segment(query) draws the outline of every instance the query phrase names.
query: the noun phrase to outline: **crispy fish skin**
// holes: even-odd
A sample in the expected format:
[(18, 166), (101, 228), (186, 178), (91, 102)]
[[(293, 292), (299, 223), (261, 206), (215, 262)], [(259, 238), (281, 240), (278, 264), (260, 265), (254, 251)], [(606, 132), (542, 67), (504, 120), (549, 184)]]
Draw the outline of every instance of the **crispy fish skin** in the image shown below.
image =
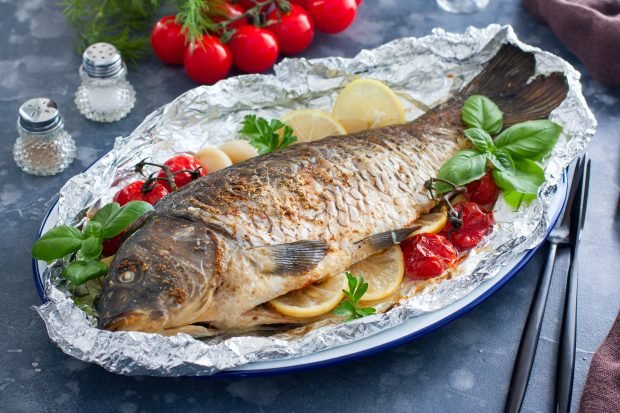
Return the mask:
[(108, 274), (99, 304), (99, 327), (111, 330), (133, 330), (171, 334), (182, 331), (195, 335), (205, 335), (244, 330), (267, 324), (308, 322), (280, 315), (261, 306), (269, 300), (328, 276), (340, 273), (352, 264), (386, 247), (378, 241), (377, 233), (399, 234), (433, 206), (423, 186), (450, 157), (467, 146), (460, 114), (464, 100), (472, 94), (484, 94), (496, 101), (505, 114), (505, 124), (546, 117), (566, 96), (566, 82), (560, 74), (529, 80), (534, 68), (534, 56), (511, 46), (504, 46), (483, 72), (459, 94), (410, 123), (295, 145), (275, 153), (255, 158), (198, 179), (159, 202), (154, 213), (142, 219), (119, 250)]

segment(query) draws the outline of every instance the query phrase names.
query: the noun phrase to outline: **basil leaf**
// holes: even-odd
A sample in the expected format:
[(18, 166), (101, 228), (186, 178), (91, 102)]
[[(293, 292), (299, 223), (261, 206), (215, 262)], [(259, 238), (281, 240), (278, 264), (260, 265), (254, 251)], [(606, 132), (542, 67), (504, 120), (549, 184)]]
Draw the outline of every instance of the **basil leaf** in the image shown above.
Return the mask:
[(77, 228), (63, 225), (54, 228), (48, 231), (35, 242), (32, 249), (32, 254), (33, 258), (49, 262), (79, 250), (83, 241), (83, 235)]
[(106, 274), (108, 270), (107, 266), (99, 261), (92, 261), (88, 262), (82, 261), (76, 261), (67, 265), (62, 271), (61, 275), (75, 285), (80, 285), (91, 279), (97, 278)]
[(105, 228), (121, 208), (119, 204), (115, 202), (106, 205), (96, 212), (90, 222), (96, 222), (100, 223), (103, 228)]
[(486, 97), (479, 95), (473, 95), (466, 100), (462, 109), (462, 120), (469, 128), (479, 128), (484, 130), (490, 134), (495, 134), (501, 131), (503, 124), (503, 114), (496, 104)]
[(544, 170), (534, 162), (526, 159), (514, 159), (515, 170), (513, 174), (497, 169), (493, 169), (493, 176), (494, 180), (499, 187), (504, 190), (519, 192), (525, 194), (537, 195), (539, 187), (544, 183), (545, 179)]
[(465, 130), (465, 136), (471, 141), (475, 148), (482, 152), (489, 152), (496, 147), (495, 146), (491, 137), (485, 130), (478, 128), (472, 128)]
[(88, 261), (96, 259), (101, 255), (103, 247), (101, 238), (92, 236), (83, 241), (80, 251), (81, 256), (84, 260)]
[(496, 150), (492, 153), (488, 153), (487, 156), (490, 161), (494, 167), (510, 174), (514, 174), (515, 170), (514, 162), (512, 158), (508, 152), (501, 148)]
[(512, 126), (501, 133), (495, 140), (495, 145), (508, 151), (511, 155), (532, 160), (540, 160), (550, 153), (558, 139), (562, 131), (562, 126), (548, 120), (536, 120), (523, 122)]
[(101, 238), (103, 226), (99, 222), (91, 220), (92, 221), (87, 222), (84, 228), (83, 233), (86, 238), (90, 237), (94, 237)]
[[(456, 154), (441, 167), (438, 173), (438, 177), (446, 180), (458, 185), (463, 185), (480, 178), (486, 173), (486, 155), (473, 150), (463, 150)], [(444, 183), (436, 182), (436, 190), (440, 193), (444, 193), (449, 191), (451, 187)]]
[(103, 239), (110, 239), (120, 234), (123, 230), (137, 219), (147, 212), (153, 210), (153, 206), (146, 202), (142, 201), (132, 201), (119, 208), (116, 213), (108, 217), (107, 221), (103, 227), (102, 233)]
[(509, 191), (503, 191), (503, 196), (507, 204), (512, 207), (515, 211), (519, 209), (522, 204), (529, 204), (533, 200), (537, 198), (537, 195), (531, 194), (526, 194), (514, 191), (507, 190)]

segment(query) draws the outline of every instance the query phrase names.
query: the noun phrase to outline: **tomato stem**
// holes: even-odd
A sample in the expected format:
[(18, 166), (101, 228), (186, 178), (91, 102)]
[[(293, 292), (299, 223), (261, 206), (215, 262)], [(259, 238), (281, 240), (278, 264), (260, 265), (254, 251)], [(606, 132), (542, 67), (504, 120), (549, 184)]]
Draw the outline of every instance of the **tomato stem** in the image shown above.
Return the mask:
[[(459, 186), (450, 181), (440, 178), (431, 178), (424, 183), (424, 187), (429, 191), (431, 198), (438, 203), (442, 203), (446, 205), (448, 209), (447, 218), (452, 226), (452, 230), (460, 228), (463, 224), (461, 213), (456, 211), (450, 201), (450, 199), (457, 195), (465, 192), (466, 188), (462, 186)], [(443, 183), (452, 187), (450, 191), (440, 196), (435, 193), (434, 185), (437, 182)]]

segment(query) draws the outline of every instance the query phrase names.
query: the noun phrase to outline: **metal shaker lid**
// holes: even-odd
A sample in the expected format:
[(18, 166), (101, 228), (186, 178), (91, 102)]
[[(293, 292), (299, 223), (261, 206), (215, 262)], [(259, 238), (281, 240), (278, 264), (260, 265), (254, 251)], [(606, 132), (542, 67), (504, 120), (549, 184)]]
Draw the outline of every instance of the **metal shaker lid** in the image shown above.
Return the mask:
[(104, 78), (110, 77), (115, 75), (122, 71), (124, 67), (120, 53), (112, 44), (101, 42), (90, 45), (83, 53), (83, 62), (82, 66), (85, 72), (91, 77)]
[(46, 133), (62, 126), (63, 120), (55, 102), (47, 98), (35, 98), (27, 101), (20, 106), (18, 122), (23, 129), (32, 133)]

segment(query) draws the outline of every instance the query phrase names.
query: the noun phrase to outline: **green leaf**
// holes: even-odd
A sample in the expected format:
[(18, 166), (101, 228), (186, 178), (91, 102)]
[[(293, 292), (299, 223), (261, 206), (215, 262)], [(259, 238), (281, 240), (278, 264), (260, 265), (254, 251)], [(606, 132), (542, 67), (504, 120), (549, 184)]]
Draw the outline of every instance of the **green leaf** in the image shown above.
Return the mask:
[(515, 169), (514, 162), (510, 154), (506, 150), (499, 148), (493, 153), (489, 153), (486, 155), (495, 168), (511, 174), (514, 174)]
[(507, 190), (502, 192), (505, 200), (508, 205), (511, 206), (514, 211), (518, 210), (522, 204), (528, 204), (537, 198), (537, 195), (520, 193), (515, 191)]
[(147, 202), (141, 201), (131, 201), (122, 207), (114, 214), (109, 217), (103, 227), (102, 234), (104, 239), (110, 239), (118, 235), (137, 219), (149, 211), (153, 210), (153, 206)]
[(355, 297), (357, 302), (359, 302), (363, 296), (367, 291), (369, 286), (367, 282), (366, 284), (362, 276), (360, 279), (360, 284), (358, 288), (355, 293)]
[(348, 283), (349, 291), (354, 292), (356, 288), (357, 284), (357, 279), (351, 272), (347, 271), (345, 275), (346, 275)]
[(276, 119), (272, 119), (269, 123), (266, 119), (252, 115), (246, 115), (242, 122), (242, 126), (239, 132), (242, 136), (242, 138), (248, 140), (249, 143), (257, 149), (260, 154), (265, 154), (273, 152), (283, 148), (297, 141), (297, 139), (293, 134), (293, 129)]
[(92, 236), (83, 241), (80, 249), (80, 253), (82, 258), (87, 261), (98, 259), (102, 252), (103, 247), (102, 243), (102, 239), (98, 237)]
[(479, 95), (472, 95), (466, 101), (462, 109), (462, 120), (469, 128), (479, 128), (484, 130), (490, 134), (495, 134), (501, 131), (503, 124), (503, 114), (496, 104), (486, 97)]
[(344, 302), (341, 302), (332, 312), (332, 313), (338, 316), (345, 317), (350, 317), (352, 314), (350, 310), (344, 306)]
[(92, 220), (88, 222), (87, 222), (84, 228), (83, 233), (85, 237), (85, 238), (92, 237), (102, 238), (102, 231), (103, 227), (101, 223), (100, 223), (96, 221)]
[[(446, 180), (458, 185), (463, 185), (473, 181), (482, 177), (486, 171), (486, 155), (473, 150), (463, 150), (456, 154), (441, 167), (438, 173), (438, 177)], [(443, 193), (447, 192), (451, 189), (449, 185), (439, 182), (436, 185), (436, 189), (439, 193)]]
[(485, 130), (478, 128), (471, 128), (466, 130), (465, 131), (465, 136), (471, 141), (475, 148), (482, 152), (492, 152), (495, 146), (491, 137)]
[(96, 212), (90, 222), (97, 222), (101, 224), (102, 228), (105, 228), (121, 208), (119, 204), (115, 202), (106, 205)]
[(557, 141), (562, 131), (562, 126), (548, 120), (535, 120), (520, 123), (512, 126), (501, 133), (495, 140), (495, 145), (507, 151), (512, 155), (517, 157), (534, 160), (540, 160), (550, 153)]
[(509, 191), (514, 191), (526, 194), (537, 195), (539, 187), (545, 182), (544, 170), (534, 162), (526, 159), (514, 159), (515, 171), (513, 174), (497, 169), (493, 169), (493, 177), (495, 182), (502, 190)]
[(83, 234), (77, 228), (62, 225), (54, 228), (48, 231), (35, 242), (32, 249), (32, 254), (33, 258), (49, 262), (63, 257), (68, 254), (78, 251), (82, 245), (83, 239)]
[(61, 275), (75, 285), (80, 285), (87, 281), (104, 275), (107, 273), (108, 269), (106, 265), (99, 261), (92, 261), (88, 262), (82, 261), (75, 261), (64, 267)]

